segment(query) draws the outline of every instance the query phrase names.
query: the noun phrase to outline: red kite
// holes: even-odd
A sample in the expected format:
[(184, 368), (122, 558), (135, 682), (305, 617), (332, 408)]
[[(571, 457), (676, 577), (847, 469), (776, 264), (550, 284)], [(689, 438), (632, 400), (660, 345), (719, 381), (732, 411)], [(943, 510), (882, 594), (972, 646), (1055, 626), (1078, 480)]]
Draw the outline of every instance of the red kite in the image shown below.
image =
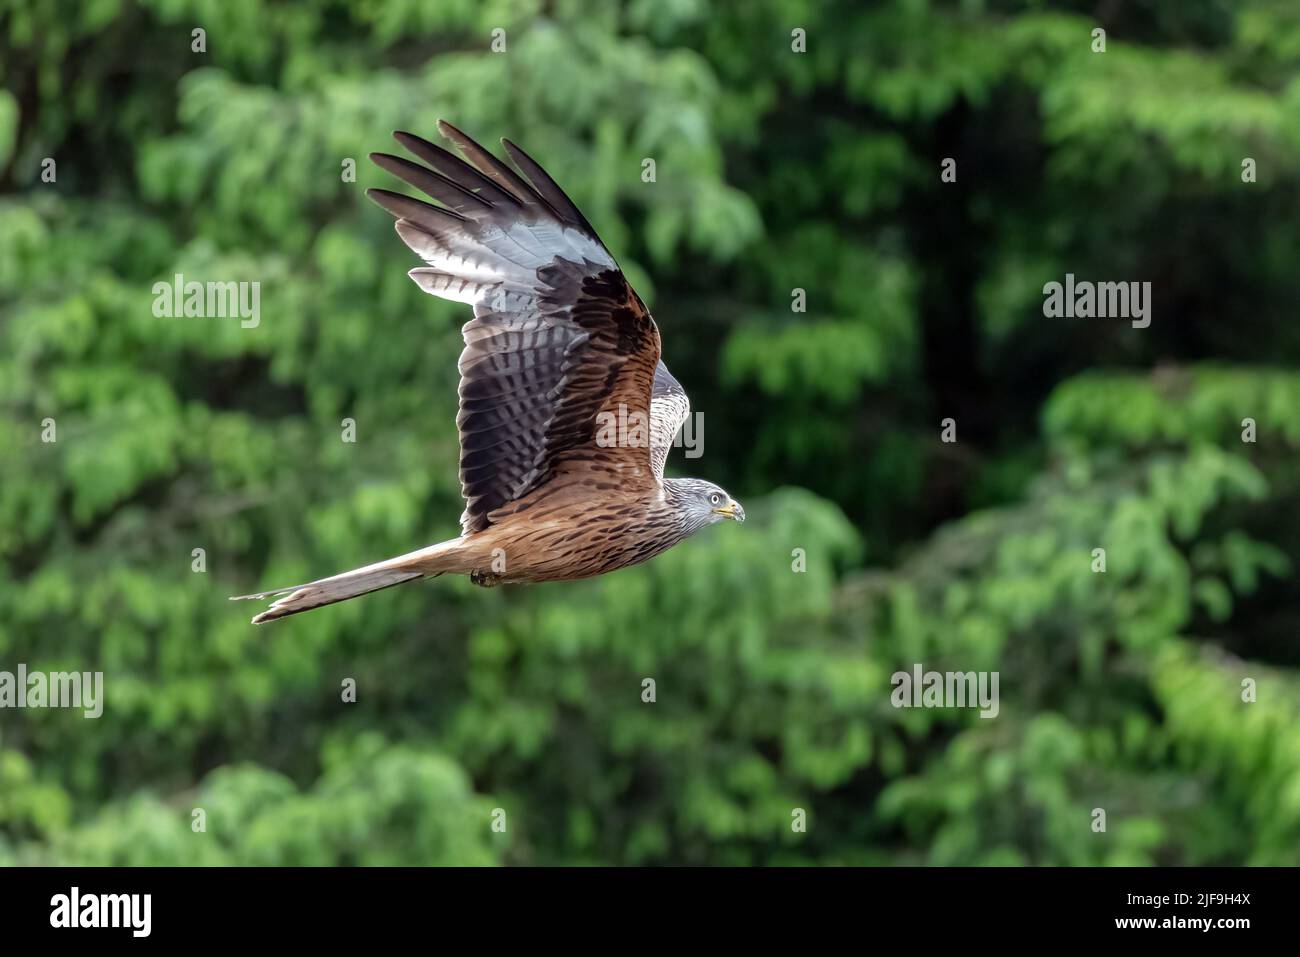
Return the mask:
[(252, 622), (273, 620), (402, 583), (449, 573), (468, 574), (477, 585), (582, 579), (643, 562), (723, 518), (744, 522), (745, 512), (722, 488), (700, 479), (664, 479), (662, 471), (675, 434), (689, 413), (688, 397), (660, 359), (660, 334), (649, 312), (587, 220), (545, 171), (513, 142), (501, 141), (518, 173), (455, 128), (440, 121), (438, 130), (458, 148), (464, 159), (407, 132), (393, 134), (399, 143), (426, 165), (383, 153), (370, 154), (376, 164), (438, 201), (439, 206), (380, 188), (367, 194), (395, 217), (398, 236), (428, 264), (408, 273), (426, 293), (473, 305), (474, 319), (462, 327), (465, 346), (459, 360), (459, 474), (465, 502), (461, 537), (322, 580), (241, 597), (277, 599)]

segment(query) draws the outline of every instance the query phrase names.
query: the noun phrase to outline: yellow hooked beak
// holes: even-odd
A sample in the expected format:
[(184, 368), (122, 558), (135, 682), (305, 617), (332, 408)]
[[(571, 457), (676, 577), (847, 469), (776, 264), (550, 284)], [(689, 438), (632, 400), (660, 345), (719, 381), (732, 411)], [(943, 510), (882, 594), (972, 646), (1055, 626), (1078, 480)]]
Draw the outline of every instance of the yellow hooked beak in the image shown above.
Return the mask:
[(743, 507), (737, 502), (729, 498), (726, 504), (718, 508), (713, 509), (714, 512), (725, 516), (741, 523), (745, 522), (745, 513)]

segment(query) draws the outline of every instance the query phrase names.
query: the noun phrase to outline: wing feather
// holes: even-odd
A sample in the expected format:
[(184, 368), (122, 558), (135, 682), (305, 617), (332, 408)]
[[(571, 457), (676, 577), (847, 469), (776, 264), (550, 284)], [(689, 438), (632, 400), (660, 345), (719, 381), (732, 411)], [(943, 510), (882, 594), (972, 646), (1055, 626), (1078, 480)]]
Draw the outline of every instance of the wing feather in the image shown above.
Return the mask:
[(650, 413), (651, 423), (651, 463), (656, 479), (661, 482), (666, 461), (678, 431), (688, 418), (690, 411), (689, 397), (661, 360), (657, 365), (653, 381)]
[(595, 232), (581, 212), (539, 164), (521, 148), (507, 139), (503, 139), (502, 144), (511, 158), (521, 170), (535, 188), (567, 221), (595, 237)]
[[(397, 218), (397, 232), (428, 265), (410, 271), (411, 278), (432, 295), (473, 304), (475, 318), (463, 327), (457, 424), (461, 439), (460, 476), (466, 507), (461, 523), (468, 534), (497, 522), (512, 503), (560, 478), (579, 477), (589, 485), (650, 488), (662, 475), (663, 459), (684, 413), (678, 406), (686, 397), (659, 360), (659, 334), (652, 317), (586, 219), (540, 165), (511, 142), (504, 145), (523, 177), (451, 125), (440, 122), (439, 131), (456, 145), (463, 159), (410, 133), (394, 133), (395, 139), (427, 166), (384, 154), (371, 154), (377, 165), (425, 193), (441, 207), (383, 189), (367, 193)], [(641, 432), (616, 430), (611, 442), (601, 423), (635, 423), (638, 418), (648, 426)], [(658, 440), (667, 428), (667, 446)]]

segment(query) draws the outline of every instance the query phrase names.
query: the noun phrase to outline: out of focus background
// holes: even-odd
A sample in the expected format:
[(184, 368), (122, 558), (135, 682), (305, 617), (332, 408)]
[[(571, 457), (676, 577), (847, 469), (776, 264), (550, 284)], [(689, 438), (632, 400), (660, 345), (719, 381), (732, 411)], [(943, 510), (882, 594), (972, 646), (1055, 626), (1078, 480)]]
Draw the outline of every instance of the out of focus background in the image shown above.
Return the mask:
[[(3, 0), (0, 25), (0, 671), (102, 670), (105, 711), (0, 710), (0, 862), (104, 864), (1300, 864), (1300, 322), (1300, 8), (1285, 0), (1150, 2), (853, 2), (646, 0), (612, 3), (395, 0)], [(365, 159), (401, 128), (433, 137), (440, 116), (490, 145), (504, 135), (534, 154), (585, 211), (658, 318), (667, 362), (703, 416), (703, 456), (669, 466), (722, 484), (748, 507), (750, 523), (715, 527), (645, 566), (586, 583), (485, 590), (451, 577), (381, 593), (258, 629), (226, 596), (312, 579), (456, 535), (461, 507), (456, 471), (456, 359), (467, 308), (426, 297), (404, 274), (417, 263), (362, 189), (396, 184)], [(1000, 712), (892, 708), (890, 675), (916, 666), (1000, 673)], [(1043, 286), (1065, 278), (1152, 283), (1152, 321), (1045, 318)], [(155, 316), (153, 286), (184, 280), (260, 283), (260, 321)]]

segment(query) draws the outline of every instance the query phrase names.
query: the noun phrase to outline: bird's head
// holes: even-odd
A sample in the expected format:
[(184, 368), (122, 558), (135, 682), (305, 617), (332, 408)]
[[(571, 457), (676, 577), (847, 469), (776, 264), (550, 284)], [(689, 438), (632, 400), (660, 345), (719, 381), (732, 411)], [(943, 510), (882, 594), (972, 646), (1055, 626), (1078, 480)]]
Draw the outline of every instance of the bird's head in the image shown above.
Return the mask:
[(746, 515), (743, 507), (718, 485), (698, 479), (668, 479), (667, 483), (674, 497), (691, 516), (696, 528), (728, 519), (744, 523)]

